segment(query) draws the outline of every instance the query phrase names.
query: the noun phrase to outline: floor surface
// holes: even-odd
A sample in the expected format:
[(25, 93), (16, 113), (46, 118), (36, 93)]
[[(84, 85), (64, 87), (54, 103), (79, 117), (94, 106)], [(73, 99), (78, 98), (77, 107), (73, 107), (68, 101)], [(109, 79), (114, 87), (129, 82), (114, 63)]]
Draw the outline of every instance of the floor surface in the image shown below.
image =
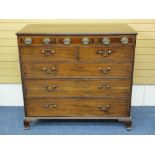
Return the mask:
[(24, 112), (23, 111), (23, 107), (5, 107), (1, 106), (0, 109), (0, 134), (3, 135), (154, 135), (155, 133), (155, 107), (132, 107), (132, 109), (133, 127), (131, 131), (127, 131), (122, 123), (117, 122), (97, 121), (76, 121), (50, 120), (40, 120), (32, 123), (31, 125), (31, 129), (29, 130), (24, 130), (23, 123)]

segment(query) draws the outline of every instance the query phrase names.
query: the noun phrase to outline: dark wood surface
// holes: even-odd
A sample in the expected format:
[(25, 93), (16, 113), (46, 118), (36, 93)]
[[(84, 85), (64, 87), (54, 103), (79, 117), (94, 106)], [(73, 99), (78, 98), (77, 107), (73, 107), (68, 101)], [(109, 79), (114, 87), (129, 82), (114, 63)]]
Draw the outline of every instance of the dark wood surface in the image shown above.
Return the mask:
[[(123, 117), (128, 116), (129, 110), (130, 100), (128, 99), (101, 99), (97, 98), (93, 99), (89, 99), (83, 98), (85, 99), (73, 98), (53, 98), (49, 99), (26, 99), (27, 116), (31, 116), (29, 117), (36, 116), (53, 116), (57, 117), (68, 116), (73, 117), (81, 116), (94, 117), (102, 117), (107, 116), (112, 117)], [(106, 106), (108, 106), (110, 107), (106, 109)]]
[[(46, 61), (46, 62), (59, 61), (73, 61), (74, 59), (75, 52), (73, 47), (60, 47), (62, 48), (56, 47), (22, 47), (21, 50), (21, 61), (37, 61), (41, 62)], [(54, 51), (54, 53), (51, 52)], [(44, 52), (45, 50), (45, 54)]]
[[(89, 46), (85, 47), (86, 46), (76, 49), (78, 48), (72, 47), (58, 47), (52, 46), (54, 47), (22, 47), (21, 49), (22, 57), (22, 61), (38, 61), (42, 62), (44, 61), (48, 62), (55, 61), (75, 61), (78, 59), (74, 56), (76, 55), (75, 51), (77, 50), (78, 58), (79, 61), (116, 61), (128, 61), (133, 59), (133, 48), (124, 46), (122, 47), (87, 47)], [(110, 55), (106, 52), (111, 51)], [(102, 53), (99, 52), (102, 51)]]
[[(90, 36), (84, 35), (77, 35), (79, 34), (73, 35), (66, 35), (68, 36), (62, 35), (36, 35), (28, 34), (26, 35), (18, 35), (18, 45), (21, 46), (27, 46), (31, 47), (40, 46), (47, 48), (45, 47), (50, 47), (54, 46), (59, 47), (63, 46), (68, 47), (74, 46), (83, 47), (87, 47), (91, 46), (93, 47), (97, 45), (97, 46), (108, 47), (119, 47), (120, 45), (122, 46), (121, 42), (121, 38), (123, 37), (127, 37), (129, 41), (128, 44), (125, 45), (126, 47), (131, 46), (133, 46), (135, 42), (135, 35), (119, 34), (120, 35), (114, 34), (116, 35), (111, 34), (101, 35), (88, 35)], [(102, 39), (105, 37), (107, 37), (111, 40), (110, 41), (111, 44), (107, 45), (103, 45), (102, 43)], [(24, 41), (26, 37), (31, 37), (32, 40), (32, 44), (28, 45), (25, 45)], [(86, 38), (85, 37), (89, 38), (90, 42), (88, 45), (83, 45), (82, 42), (82, 38)], [(63, 40), (69, 37), (71, 40), (71, 44), (69, 45), (64, 45)], [(48, 38), (51, 40), (49, 44), (44, 44), (43, 41), (44, 38)]]
[(101, 34), (136, 34), (136, 33), (131, 27), (126, 24), (108, 24), (110, 23), (104, 24), (94, 24), (90, 25), (86, 24), (82, 24), (78, 23), (80, 24), (60, 24), (62, 25), (54, 24), (53, 25), (47, 24), (46, 25), (40, 24), (34, 24), (25, 26), (25, 27), (18, 32), (16, 33), (19, 35), (28, 34), (32, 35), (43, 34), (51, 35), (56, 34), (56, 35), (75, 34), (75, 35), (79, 34), (83, 35), (84, 33), (85, 35), (94, 34), (92, 35), (96, 34), (100, 35)]
[[(131, 126), (131, 117), (130, 113), (133, 75), (134, 57), (136, 38), (136, 33), (126, 26), (125, 25), (121, 32), (121, 25), (109, 32), (112, 28), (99, 28), (97, 33), (95, 33), (95, 27), (91, 27), (91, 33), (84, 32), (79, 30), (75, 26), (69, 33), (68, 26), (64, 27), (63, 31), (59, 31), (59, 26), (54, 33), (53, 27), (48, 27), (45, 31), (41, 31), (47, 26), (40, 26), (35, 30), (33, 25), (31, 31), (29, 26), (18, 33), (17, 32), (18, 38), (19, 52), (21, 69), (21, 73), (23, 88), (25, 111), (25, 118), (24, 122), (25, 128), (29, 128), (29, 124), (33, 119), (31, 118), (63, 118), (67, 119), (74, 118), (87, 118), (110, 119), (114, 118), (126, 123), (128, 130)], [(110, 37), (110, 45), (105, 45), (101, 44), (102, 37)], [(87, 45), (83, 45), (80, 40), (85, 37), (88, 37), (91, 42)], [(63, 40), (66, 36), (71, 38), (71, 45), (64, 45)], [(32, 38), (32, 44), (28, 45), (25, 45), (24, 40), (27, 36)], [(122, 44), (120, 41), (122, 37), (126, 37), (130, 40), (127, 44)], [(46, 45), (43, 43), (43, 39), (49, 37), (51, 40), (50, 44)]]
[[(121, 63), (117, 62), (118, 63), (111, 62), (107, 62), (103, 63), (99, 62), (98, 63), (94, 62), (95, 63), (87, 62), (83, 62), (79, 63), (75, 62), (57, 63), (48, 63), (44, 62), (46, 63), (23, 63), (22, 67), (24, 76), (27, 77), (27, 76), (34, 77), (55, 77), (59, 78), (64, 77), (71, 78), (78, 78), (82, 77), (89, 78), (87, 77), (96, 78), (101, 78), (110, 77), (112, 78), (131, 77), (132, 69), (132, 63), (128, 62)], [(43, 69), (46, 68), (45, 70)], [(53, 69), (54, 67), (54, 71)], [(100, 69), (101, 67), (101, 71)]]
[(26, 93), (26, 97), (63, 97), (61, 96), (68, 97), (81, 97), (79, 96), (85, 97), (83, 96), (87, 97), (96, 96), (96, 97), (109, 96), (119, 97), (126, 96), (130, 96), (130, 88), (131, 82), (130, 78), (129, 80), (119, 79), (121, 80), (102, 79), (98, 80), (94, 79), (89, 80), (85, 79), (81, 80), (77, 79), (72, 80), (64, 79), (66, 80), (62, 79), (38, 80), (34, 79), (32, 80), (29, 79), (25, 80), (25, 87), (26, 87), (25, 91)]

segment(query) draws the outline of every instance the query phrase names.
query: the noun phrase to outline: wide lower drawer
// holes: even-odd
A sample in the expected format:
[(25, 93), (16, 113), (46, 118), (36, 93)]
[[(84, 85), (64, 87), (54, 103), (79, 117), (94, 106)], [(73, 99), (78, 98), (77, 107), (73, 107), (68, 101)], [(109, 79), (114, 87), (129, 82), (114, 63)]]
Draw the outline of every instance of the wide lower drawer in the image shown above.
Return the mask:
[(89, 47), (91, 48), (83, 47), (79, 48), (79, 60), (94, 61), (92, 60), (96, 61), (100, 61), (109, 60), (119, 61), (132, 60), (134, 55), (134, 51), (133, 47), (129, 47), (123, 46), (121, 47)]
[(21, 61), (73, 61), (75, 56), (74, 52), (74, 48), (72, 47), (60, 47), (62, 48), (56, 47), (50, 47), (46, 46), (48, 47), (21, 47), (20, 54), (21, 52)]
[(90, 98), (86, 98), (82, 99), (78, 98), (66, 98), (68, 99), (62, 98), (58, 98), (60, 99), (26, 99), (25, 101), (26, 115), (29, 116), (49, 116), (47, 117), (53, 116), (57, 117), (66, 116), (72, 117), (81, 116), (94, 117), (101, 116), (116, 117), (125, 116), (129, 116), (130, 104), (130, 100), (128, 99), (106, 99), (94, 98), (96, 99)]
[(35, 79), (27, 79), (24, 81), (25, 87), (25, 91), (26, 97), (60, 97), (65, 96), (63, 97), (82, 96), (116, 96), (114, 97), (121, 96), (130, 96), (130, 90), (131, 80), (129, 79), (101, 79), (97, 80), (79, 79), (74, 79), (70, 80), (66, 79), (45, 79), (41, 80)]
[(78, 78), (83, 77), (125, 77), (131, 77), (132, 73), (132, 63), (114, 63), (110, 62), (102, 63), (92, 63), (84, 62), (79, 63), (73, 62), (75, 63), (71, 63), (67, 62), (69, 63), (22, 63), (22, 71), (24, 76), (27, 77), (59, 77), (57, 78), (68, 77), (66, 78), (74, 77)]

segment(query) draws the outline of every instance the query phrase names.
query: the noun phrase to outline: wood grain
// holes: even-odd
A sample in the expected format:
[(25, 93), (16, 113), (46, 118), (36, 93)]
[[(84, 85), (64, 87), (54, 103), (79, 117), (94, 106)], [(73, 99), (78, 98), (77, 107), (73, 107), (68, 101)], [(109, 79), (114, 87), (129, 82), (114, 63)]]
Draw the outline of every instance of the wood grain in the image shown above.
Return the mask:
[[(130, 78), (129, 80), (120, 79), (122, 80), (115, 79), (117, 80), (106, 79), (102, 79), (98, 80), (94, 79), (77, 79), (71, 80), (65, 79), (67, 80), (61, 79), (50, 79), (52, 80), (45, 79), (41, 80), (33, 79), (35, 80), (26, 79), (24, 83), (25, 83), (26, 97), (62, 97), (62, 96), (66, 97), (70, 97), (83, 96), (83, 97), (96, 96), (100, 97), (105, 96), (113, 96), (117, 97), (124, 96), (129, 96), (130, 94), (130, 88), (131, 82)], [(56, 88), (50, 88), (54, 86), (55, 84)], [(44, 86), (48, 86), (49, 87), (48, 89)]]
[(78, 24), (79, 25), (75, 24), (56, 24), (58, 25), (52, 24), (36, 24), (28, 25), (16, 33), (19, 35), (22, 34), (22, 35), (27, 34), (33, 34), (37, 35), (42, 34), (57, 34), (55, 35), (64, 34), (77, 34), (75, 35), (82, 34), (88, 34), (86, 35), (93, 34), (136, 34), (136, 32), (130, 27), (126, 24), (118, 24), (112, 23), (114, 24), (97, 24), (89, 25), (89, 27), (86, 23), (86, 25)]
[[(88, 77), (97, 78), (95, 77), (104, 78), (111, 77), (116, 78), (127, 77), (131, 77), (132, 67), (132, 63), (124, 63), (116, 62), (118, 63), (111, 62), (99, 63), (93, 62), (95, 63), (79, 62), (80, 63), (74, 62), (62, 63), (58, 63), (54, 62), (56, 63), (22, 63), (23, 76), (26, 77), (49, 77), (62, 78), (60, 77), (67, 78), (73, 78)], [(43, 70), (43, 68), (45, 68), (51, 72), (50, 74)], [(98, 69), (106, 70), (105, 71), (105, 73), (104, 73)], [(56, 71), (51, 71), (54, 66), (55, 70)], [(107, 69), (110, 68), (110, 70)]]
[[(21, 61), (40, 61), (40, 62), (44, 61), (48, 62), (53, 61), (69, 61), (74, 60), (74, 49), (73, 47), (67, 48), (69, 47), (64, 47), (58, 48), (60, 47), (50, 47), (46, 46), (48, 47), (21, 47)], [(52, 51), (54, 51), (54, 53), (49, 53)], [(44, 50), (47, 53), (43, 53)]]
[[(133, 48), (124, 46), (120, 47), (101, 47), (95, 48), (97, 47), (92, 48), (82, 47), (79, 49), (79, 60), (87, 61), (91, 61), (93, 60), (97, 61), (114, 60), (120, 60), (118, 61), (125, 60), (132, 60), (133, 58)], [(109, 51), (111, 51), (111, 53), (109, 54), (106, 53)], [(103, 51), (102, 52), (100, 55), (99, 51)]]
[[(73, 117), (78, 116), (86, 117), (84, 116), (91, 117), (95, 117), (100, 116), (105, 117), (103, 116), (112, 117), (118, 116), (117, 117), (129, 116), (129, 104), (130, 100), (128, 99), (104, 99), (94, 98), (96, 99), (90, 98), (92, 99), (86, 99), (70, 98), (68, 99), (60, 98), (58, 99), (27, 99), (26, 102), (26, 107), (27, 109), (26, 116), (38, 116), (36, 117), (43, 116), (45, 117), (50, 116), (56, 116), (61, 117), (61, 116), (65, 117), (69, 116)], [(101, 106), (100, 105), (104, 107), (104, 106), (108, 105), (111, 107), (107, 110), (109, 111), (101, 111), (101, 109), (97, 106)], [(48, 108), (46, 108), (44, 107), (48, 104), (52, 104), (56, 105), (56, 108), (52, 108), (52, 106)]]

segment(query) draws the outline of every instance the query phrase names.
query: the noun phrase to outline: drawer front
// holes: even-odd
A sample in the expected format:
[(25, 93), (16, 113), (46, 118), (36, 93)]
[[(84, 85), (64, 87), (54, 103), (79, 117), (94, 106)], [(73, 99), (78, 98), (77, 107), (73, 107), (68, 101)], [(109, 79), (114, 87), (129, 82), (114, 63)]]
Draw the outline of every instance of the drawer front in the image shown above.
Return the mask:
[(26, 81), (25, 79), (26, 97), (70, 97), (81, 96), (85, 97), (94, 96), (100, 97), (105, 96), (115, 96), (113, 97), (122, 96), (129, 96), (130, 94), (130, 87), (131, 81), (130, 79), (124, 80), (123, 79), (119, 80), (109, 80), (111, 79), (101, 80), (103, 79), (98, 80), (94, 79), (95, 80), (90, 80), (82, 79), (84, 80), (79, 79), (69, 80), (60, 79), (52, 80), (38, 80), (34, 79), (34, 80), (27, 79)]
[(21, 61), (73, 61), (75, 59), (74, 56), (75, 54), (74, 53), (75, 51), (73, 47), (60, 47), (62, 48), (56, 47), (21, 47)]
[(64, 77), (69, 78), (78, 78), (83, 77), (81, 78), (92, 77), (97, 77), (101, 78), (108, 77), (131, 77), (132, 69), (132, 63), (23, 63), (22, 65), (23, 73), (25, 77), (55, 77), (60, 78)]
[(82, 99), (72, 98), (64, 99), (66, 98), (61, 98), (59, 99), (26, 99), (25, 105), (26, 107), (26, 115), (29, 116), (36, 116), (40, 117), (43, 116), (68, 117), (66, 116), (73, 117), (83, 116), (88, 117), (104, 117), (102, 116), (109, 117), (107, 116), (112, 117), (129, 116), (130, 99), (95, 99), (91, 98), (87, 99), (86, 98)]
[(89, 48), (85, 47), (81, 47), (79, 50), (80, 54), (79, 52), (79, 60), (96, 61), (104, 61), (109, 60), (120, 61), (131, 60), (133, 59), (133, 55), (134, 51), (132, 47), (129, 47), (123, 46), (121, 47), (92, 47)]
[[(70, 45), (81, 46), (94, 45), (98, 44), (96, 45), (110, 46), (108, 45), (113, 46), (133, 46), (135, 43), (135, 35), (125, 35), (121, 34), (119, 35), (86, 35), (82, 36), (82, 35), (70, 35), (60, 36), (62, 35), (56, 36), (51, 35), (41, 36), (22, 36), (18, 37), (18, 45), (21, 46), (51, 46), (59, 44), (60, 45), (66, 45), (66, 46)], [(127, 39), (127, 42), (122, 42), (122, 39), (125, 38)], [(88, 29), (88, 26), (85, 28)]]

